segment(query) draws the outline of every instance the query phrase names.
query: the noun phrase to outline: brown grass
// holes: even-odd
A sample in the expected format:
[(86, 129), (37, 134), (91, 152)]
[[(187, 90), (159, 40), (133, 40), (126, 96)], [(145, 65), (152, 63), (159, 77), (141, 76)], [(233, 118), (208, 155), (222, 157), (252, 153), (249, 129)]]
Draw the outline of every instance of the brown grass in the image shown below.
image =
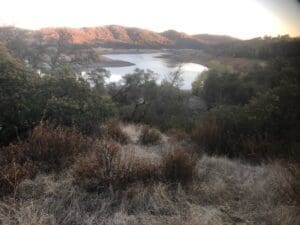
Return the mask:
[(181, 129), (174, 128), (169, 130), (165, 133), (169, 136), (176, 139), (178, 141), (190, 141), (190, 137), (185, 131)]
[(61, 127), (57, 127), (55, 128), (41, 124), (35, 128), (32, 134), (29, 138), (27, 142), (24, 150), (27, 156), (34, 162), (38, 165), (39, 169), (48, 172), (53, 170), (56, 171), (66, 167), (70, 165), (74, 161), (74, 156), (80, 153), (88, 151), (88, 149), (91, 147), (92, 141), (82, 136), (80, 133), (73, 129), (65, 129)]
[(13, 193), (13, 197), (15, 198), (18, 186), (24, 179), (28, 178), (32, 178), (35, 174), (36, 172), (34, 167), (32, 163), (30, 162), (26, 162), (23, 164), (19, 164), (15, 162), (12, 162), (2, 167), (0, 173), (0, 197), (8, 194)]
[(141, 134), (139, 139), (140, 143), (141, 143), (145, 145), (152, 145), (159, 144), (162, 138), (161, 134), (157, 129), (148, 127), (149, 126), (146, 126), (142, 129)]
[(71, 157), (75, 162), (71, 167), (67, 166), (72, 160), (65, 164), (67, 168), (62, 168), (62, 173), (55, 173), (51, 174), (39, 173), (32, 179), (23, 180), (32, 176), (26, 172), (37, 169), (39, 164), (28, 159), (21, 164), (24, 157), (19, 152), (19, 145), (8, 147), (15, 155), (11, 154), (12, 160), (0, 153), (1, 167), (7, 176), (12, 182), (12, 187), (18, 184), (13, 190), (15, 199), (5, 197), (0, 200), (0, 224), (11, 225), (72, 225), (76, 224), (89, 225), (210, 225), (262, 224), (267, 225), (292, 225), (299, 224), (300, 219), (299, 184), (299, 165), (280, 162), (270, 162), (266, 165), (252, 165), (238, 160), (234, 160), (222, 157), (203, 156), (195, 155), (191, 150), (178, 146), (182, 144), (171, 139), (154, 146), (148, 146), (132, 143), (128, 145), (122, 145), (109, 137), (94, 142), (86, 151), (80, 152)]
[(72, 170), (72, 174), (75, 179), (76, 183), (90, 191), (98, 191), (108, 187), (119, 188), (125, 187), (135, 182), (145, 182), (156, 177), (159, 170), (155, 165), (148, 163), (146, 159), (141, 158), (130, 153), (122, 152), (121, 147), (118, 143), (111, 139), (102, 139), (94, 148), (94, 150), (87, 155), (79, 157), (73, 166)]
[(220, 122), (215, 119), (209, 119), (211, 120), (203, 121), (200, 123), (196, 124), (196, 125), (192, 132), (192, 139), (197, 143), (206, 149), (215, 151), (219, 149), (219, 148), (222, 149), (223, 142), (222, 138), (223, 132), (222, 124), (221, 126)]
[(180, 185), (169, 185), (169, 183), (156, 182), (152, 183), (133, 183), (128, 186), (121, 186), (117, 189), (107, 188), (100, 192), (87, 192), (74, 184), (72, 178), (65, 174), (59, 176), (39, 175), (33, 180), (22, 182), (18, 189), (19, 200), (15, 204), (5, 201), (0, 201), (0, 224), (11, 225), (49, 225), (57, 225), (61, 224), (70, 225), (76, 224), (91, 225), (101, 224), (107, 225), (219, 225), (253, 224), (278, 225), (292, 225), (299, 224), (299, 214), (300, 206), (296, 201), (295, 195), (292, 202), (281, 193), (289, 189), (289, 179), (284, 178), (291, 172), (280, 164), (275, 164), (256, 166), (247, 165), (241, 162), (219, 157), (209, 157), (205, 156), (197, 160), (198, 164), (193, 182), (188, 184), (188, 188), (184, 188)]
[(1, 193), (5, 194), (13, 192), (21, 181), (32, 176), (38, 172), (59, 172), (73, 163), (75, 155), (87, 151), (92, 145), (92, 141), (89, 139), (84, 137), (75, 130), (71, 129), (66, 130), (66, 129), (59, 127), (54, 128), (41, 123), (40, 125), (36, 126), (27, 140), (6, 147), (1, 150), (0, 159), (0, 167), (1, 171), (0, 176), (0, 185)]
[(88, 154), (84, 156), (79, 157), (75, 162), (72, 168), (72, 173), (75, 178), (77, 182), (75, 183), (82, 185), (87, 189), (91, 191), (100, 189), (108, 186), (112, 182), (115, 175), (114, 167), (117, 163), (120, 149), (120, 146), (116, 141), (103, 139), (97, 143), (93, 150)]
[(129, 137), (121, 128), (121, 123), (118, 121), (111, 121), (102, 127), (101, 132), (101, 137), (104, 138), (110, 138), (120, 143), (121, 144), (128, 144), (129, 142)]
[(190, 153), (188, 149), (182, 148), (178, 149), (176, 149), (169, 151), (163, 155), (162, 162), (162, 173), (164, 177), (168, 182), (186, 184), (194, 179), (196, 170), (196, 158)]

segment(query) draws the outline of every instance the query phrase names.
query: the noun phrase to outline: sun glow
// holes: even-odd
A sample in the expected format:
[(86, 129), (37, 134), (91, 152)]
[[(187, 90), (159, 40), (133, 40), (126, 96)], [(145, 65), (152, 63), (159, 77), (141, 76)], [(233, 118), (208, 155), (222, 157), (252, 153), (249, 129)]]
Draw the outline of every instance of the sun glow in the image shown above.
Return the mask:
[(52, 26), (65, 26), (76, 27), (95, 26), (113, 24), (138, 27), (149, 29), (156, 31), (163, 31), (169, 29), (174, 29), (192, 34), (200, 33), (225, 34), (243, 38), (249, 38), (257, 36), (282, 34), (288, 32), (282, 22), (274, 15), (265, 8), (257, 0), (229, 0), (225, 1), (221, 0), (178, 0), (168, 1), (154, 0), (150, 1), (134, 0), (112, 0), (108, 1), (90, 0), (81, 1), (43, 0), (45, 1), (35, 0), (20, 1), (14, 0), (1, 0), (1, 6), (0, 25), (13, 25), (33, 29)]

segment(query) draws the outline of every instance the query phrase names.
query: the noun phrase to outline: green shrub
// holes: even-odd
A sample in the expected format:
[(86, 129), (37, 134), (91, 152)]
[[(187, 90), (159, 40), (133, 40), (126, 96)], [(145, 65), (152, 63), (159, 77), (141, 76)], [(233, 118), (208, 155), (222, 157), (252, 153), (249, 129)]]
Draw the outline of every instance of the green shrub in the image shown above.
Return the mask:
[(76, 75), (69, 71), (64, 70), (53, 75), (49, 75), (43, 78), (42, 83), (40, 88), (42, 89), (44, 94), (43, 98), (46, 103), (44, 114), (44, 119), (56, 124), (64, 126), (74, 127), (85, 134), (91, 135), (99, 132), (99, 128), (106, 120), (115, 116), (116, 114), (116, 108), (110, 97), (104, 95), (96, 92), (91, 88), (87, 82), (81, 79), (77, 80)]
[(40, 80), (38, 75), (27, 69), (20, 63), (10, 57), (10, 56), (0, 44), (0, 118), (0, 145), (7, 145), (18, 137), (23, 137), (27, 131), (31, 129), (41, 118), (42, 112), (44, 105), (40, 100), (37, 87)]
[(216, 107), (210, 110), (201, 120), (196, 123), (192, 133), (192, 139), (202, 147), (210, 154), (214, 154), (225, 155), (231, 157), (241, 157), (245, 159), (250, 159), (254, 161), (265, 160), (271, 158), (284, 158), (292, 160), (299, 160), (298, 154), (293, 150), (293, 146), (299, 141), (299, 123), (297, 119), (299, 113), (295, 106), (292, 106), (292, 102), (296, 102), (297, 90), (293, 90), (293, 92), (286, 91), (284, 92), (289, 98), (278, 95), (278, 90), (275, 89), (258, 95), (247, 104), (243, 106), (228, 106)]
[(193, 83), (193, 90), (192, 90), (194, 94), (200, 96), (205, 100), (208, 107), (211, 108), (221, 105), (227, 104), (228, 105), (241, 105), (246, 104), (255, 93), (255, 88), (252, 83), (244, 79), (243, 74), (236, 72), (231, 69), (221, 66), (220, 68), (216, 68), (216, 65), (212, 65), (211, 69), (202, 73)]

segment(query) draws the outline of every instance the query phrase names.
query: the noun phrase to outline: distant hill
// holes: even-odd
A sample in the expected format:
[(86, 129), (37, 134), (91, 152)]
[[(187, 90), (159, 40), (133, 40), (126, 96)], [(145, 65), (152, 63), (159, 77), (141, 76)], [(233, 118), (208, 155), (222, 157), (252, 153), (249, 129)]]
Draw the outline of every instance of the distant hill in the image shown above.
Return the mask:
[(174, 47), (175, 45), (176, 47), (177, 48), (202, 48), (205, 46), (201, 42), (192, 36), (189, 35), (185, 33), (174, 31), (176, 30), (167, 30), (169, 31), (162, 32), (161, 35), (165, 37), (171, 41)]
[(36, 31), (43, 34), (46, 39), (58, 39), (61, 34), (63, 33), (69, 36), (69, 42), (76, 44), (80, 44), (87, 43), (92, 44), (109, 45), (113, 46), (115, 43), (116, 47), (143, 46), (148, 47), (169, 46), (173, 43), (165, 37), (157, 33), (150, 31), (142, 29), (136, 28), (130, 28), (119, 26), (113, 25), (109, 26), (90, 28), (47, 28)]
[(175, 48), (179, 49), (184, 48), (188, 48), (197, 49), (202, 48), (207, 45), (212, 45), (225, 43), (237, 40), (237, 39), (226, 36), (206, 35), (190, 35), (173, 30), (170, 30), (160, 33), (138, 28), (125, 27), (116, 25), (109, 25), (111, 26), (106, 26), (86, 28), (45, 28), (33, 31), (31, 30), (27, 30), (11, 27), (4, 27), (0, 28), (0, 41), (4, 42), (4, 43), (13, 38), (19, 38), (27, 42), (36, 42), (41, 40), (45, 43), (51, 44), (58, 40), (64, 41), (73, 44), (90, 44), (104, 47), (119, 48)]
[(209, 45), (213, 45), (229, 43), (233, 42), (240, 41), (239, 39), (229, 36), (223, 35), (219, 35), (203, 34), (200, 34), (196, 35), (191, 36), (196, 39), (202, 43), (205, 44)]

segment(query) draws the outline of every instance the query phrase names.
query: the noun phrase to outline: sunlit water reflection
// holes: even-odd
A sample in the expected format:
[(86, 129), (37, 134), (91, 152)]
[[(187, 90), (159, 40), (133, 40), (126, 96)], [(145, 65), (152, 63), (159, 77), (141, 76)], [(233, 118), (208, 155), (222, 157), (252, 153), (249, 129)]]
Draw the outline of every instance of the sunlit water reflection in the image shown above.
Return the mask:
[(162, 54), (158, 53), (148, 53), (146, 54), (109, 54), (103, 55), (109, 58), (115, 60), (120, 60), (130, 62), (136, 65), (131, 66), (121, 67), (106, 67), (111, 73), (111, 75), (107, 82), (117, 82), (121, 80), (123, 75), (132, 73), (137, 68), (146, 70), (149, 69), (153, 71), (156, 74), (158, 82), (164, 79), (171, 73), (176, 71), (180, 67), (182, 72), (183, 84), (181, 88), (184, 89), (191, 89), (191, 84), (200, 73), (207, 69), (206, 67), (199, 64), (191, 63), (184, 63), (180, 65), (174, 65), (172, 66), (168, 65), (164, 58), (160, 58), (156, 57)]

